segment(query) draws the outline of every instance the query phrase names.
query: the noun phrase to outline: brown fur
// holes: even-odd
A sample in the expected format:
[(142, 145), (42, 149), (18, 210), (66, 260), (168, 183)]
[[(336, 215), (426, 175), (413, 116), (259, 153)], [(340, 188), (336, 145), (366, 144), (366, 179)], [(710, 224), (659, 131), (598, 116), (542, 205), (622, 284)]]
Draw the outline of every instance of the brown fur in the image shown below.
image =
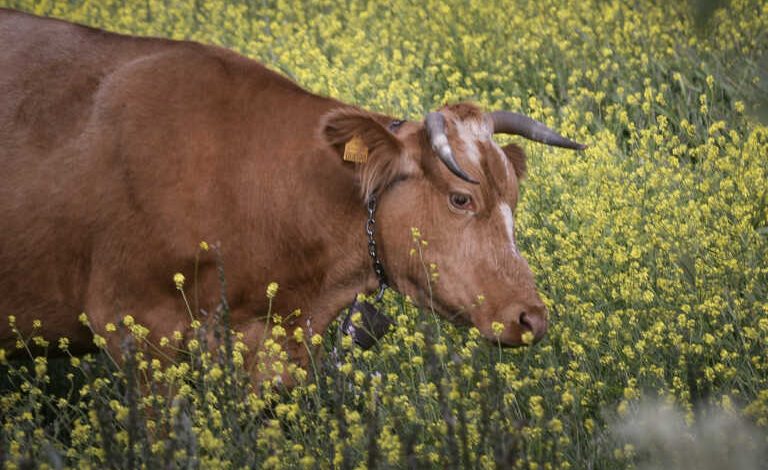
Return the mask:
[[(483, 160), (509, 158), (516, 171), (507, 175), (508, 183), (482, 195), (490, 185), (488, 171), (499, 172), (500, 162), (476, 166), (457, 150), (459, 162), (481, 182), (472, 186), (451, 175), (432, 153), (421, 122), (406, 122), (393, 135), (385, 126), (391, 119), (310, 93), (255, 62), (221, 48), (186, 42), (124, 36), (0, 9), (0, 166), (0, 315), (15, 314), (22, 329), (28, 333), (33, 319), (41, 319), (46, 337), (67, 336), (81, 351), (91, 349), (90, 333), (76, 321), (81, 310), (88, 313), (95, 331), (103, 334), (105, 325), (129, 313), (152, 331), (152, 339), (188, 328), (189, 320), (171, 277), (180, 270), (192, 281), (197, 242), (221, 243), (234, 328), (244, 332), (247, 344), (258, 345), (264, 332), (265, 288), (272, 280), (281, 285), (273, 308), (284, 315), (300, 307), (302, 315), (295, 323), (320, 334), (356, 293), (377, 287), (366, 249), (364, 195), (379, 194), (377, 234), (387, 272), (401, 292), (457, 321), (472, 322), (490, 339), (493, 320), (506, 325), (500, 341), (510, 344), (520, 343), (520, 313), (536, 318), (534, 328), (539, 337), (546, 328), (546, 314), (525, 261), (510, 251), (498, 203), (516, 204), (521, 153), (505, 157), (490, 140), (480, 146)], [(430, 300), (422, 266), (408, 254), (412, 245), (410, 227), (419, 227), (430, 245), (424, 250), (428, 261), (438, 263), (441, 275)], [(206, 253), (199, 264), (199, 307), (211, 311), (219, 302), (214, 255)], [(341, 159), (343, 144), (353, 135), (360, 135), (371, 150), (369, 162), (360, 170)], [(443, 108), (452, 129), (460, 120), (483, 120), (482, 111), (469, 103)], [(449, 208), (448, 193), (459, 190), (474, 196), (478, 213), (464, 215)], [(4, 319), (0, 324), (0, 346), (9, 347), (14, 340)], [(457, 149), (463, 145), (449, 128), (449, 141)], [(304, 360), (302, 348), (289, 351), (296, 360)], [(487, 301), (477, 306), (476, 295), (484, 294)]]

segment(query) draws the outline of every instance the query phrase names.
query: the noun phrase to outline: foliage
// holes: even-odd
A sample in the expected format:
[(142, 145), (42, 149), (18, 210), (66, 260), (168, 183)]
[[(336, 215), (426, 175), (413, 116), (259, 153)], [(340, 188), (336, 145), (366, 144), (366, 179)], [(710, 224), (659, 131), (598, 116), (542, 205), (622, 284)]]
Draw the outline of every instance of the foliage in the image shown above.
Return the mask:
[[(51, 391), (47, 359), (6, 363), (12, 387), (1, 393), (0, 457), (10, 469), (29, 461), (76, 467), (153, 467), (173, 462), (180, 467), (242, 466), (327, 468), (408, 467), (627, 468), (650, 458), (613, 434), (612, 423), (631, 414), (647, 396), (679, 407), (689, 425), (700, 418), (703, 403), (751, 420), (765, 445), (768, 409), (768, 129), (753, 117), (765, 96), (768, 41), (768, 4), (758, 0), (733, 0), (713, 13), (698, 35), (694, 15), (684, 3), (651, 1), (507, 2), (462, 0), (413, 2), (261, 1), (9, 1), (6, 5), (121, 32), (194, 40), (230, 47), (267, 64), (312, 90), (390, 114), (417, 119), (441, 104), (470, 98), (486, 108), (522, 111), (589, 145), (582, 154), (527, 143), (530, 175), (523, 185), (517, 223), (519, 244), (530, 263), (552, 316), (549, 337), (532, 348), (505, 350), (484, 344), (475, 330), (459, 330), (389, 293), (384, 306), (397, 319), (398, 327), (370, 352), (356, 349), (332, 329), (325, 337), (293, 337), (314, 351), (312, 367), (305, 371), (283, 363), (278, 341), (267, 341), (266, 367), (294, 376), (300, 385), (289, 391), (276, 384), (261, 391), (249, 390), (239, 353), (246, 347), (220, 322), (196, 324), (197, 337), (185, 344), (170, 337), (164, 345), (147, 345), (139, 326), (127, 319), (112, 333), (125, 336), (125, 360), (119, 368), (108, 359), (73, 358), (69, 388)], [(207, 343), (208, 331), (218, 331), (223, 350)], [(430, 246), (413, 241), (428, 264)], [(20, 337), (19, 347), (46, 340)]]

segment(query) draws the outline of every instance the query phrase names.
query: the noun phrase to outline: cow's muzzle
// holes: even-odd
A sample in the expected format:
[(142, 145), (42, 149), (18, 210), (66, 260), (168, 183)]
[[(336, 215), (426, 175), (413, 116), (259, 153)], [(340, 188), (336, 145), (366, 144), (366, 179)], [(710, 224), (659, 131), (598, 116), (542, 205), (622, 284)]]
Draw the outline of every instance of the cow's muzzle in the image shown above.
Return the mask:
[[(548, 315), (546, 307), (539, 302), (529, 304), (519, 303), (514, 303), (501, 310), (498, 321), (505, 327), (499, 336), (493, 335), (496, 340), (503, 346), (517, 346), (536, 343), (544, 337), (548, 328)], [(532, 336), (532, 341), (529, 340), (530, 336), (524, 336), (529, 332)]]

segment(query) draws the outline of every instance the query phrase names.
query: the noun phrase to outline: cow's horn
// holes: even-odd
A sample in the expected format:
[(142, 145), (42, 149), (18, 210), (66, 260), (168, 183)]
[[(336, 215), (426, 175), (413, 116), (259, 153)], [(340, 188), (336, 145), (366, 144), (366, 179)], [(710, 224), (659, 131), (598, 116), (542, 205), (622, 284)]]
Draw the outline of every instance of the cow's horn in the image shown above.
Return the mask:
[(437, 154), (440, 159), (452, 173), (464, 180), (471, 183), (477, 184), (477, 182), (464, 172), (456, 161), (445, 133), (445, 117), (439, 112), (431, 112), (426, 115), (425, 123), (428, 136), (430, 140), (431, 147)]
[(568, 139), (560, 135), (540, 122), (522, 114), (506, 111), (496, 111), (489, 113), (493, 125), (493, 133), (500, 133), (516, 134), (531, 140), (554, 146), (577, 150), (584, 150), (586, 146)]

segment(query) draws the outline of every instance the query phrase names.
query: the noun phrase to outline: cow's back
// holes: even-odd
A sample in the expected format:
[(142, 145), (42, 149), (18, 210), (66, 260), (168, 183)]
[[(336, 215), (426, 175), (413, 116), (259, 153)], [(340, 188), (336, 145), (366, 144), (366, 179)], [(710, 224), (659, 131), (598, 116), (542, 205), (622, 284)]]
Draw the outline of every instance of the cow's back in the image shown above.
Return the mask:
[(5, 151), (2, 158), (30, 158), (30, 151), (46, 155), (78, 135), (87, 119), (94, 95), (102, 79), (122, 64), (159, 46), (150, 40), (134, 40), (90, 28), (52, 19), (41, 18), (10, 10), (0, 9), (0, 41), (3, 45), (0, 55), (0, 88), (2, 103), (0, 110), (0, 132), (4, 143), (10, 141), (16, 144), (9, 154)]

